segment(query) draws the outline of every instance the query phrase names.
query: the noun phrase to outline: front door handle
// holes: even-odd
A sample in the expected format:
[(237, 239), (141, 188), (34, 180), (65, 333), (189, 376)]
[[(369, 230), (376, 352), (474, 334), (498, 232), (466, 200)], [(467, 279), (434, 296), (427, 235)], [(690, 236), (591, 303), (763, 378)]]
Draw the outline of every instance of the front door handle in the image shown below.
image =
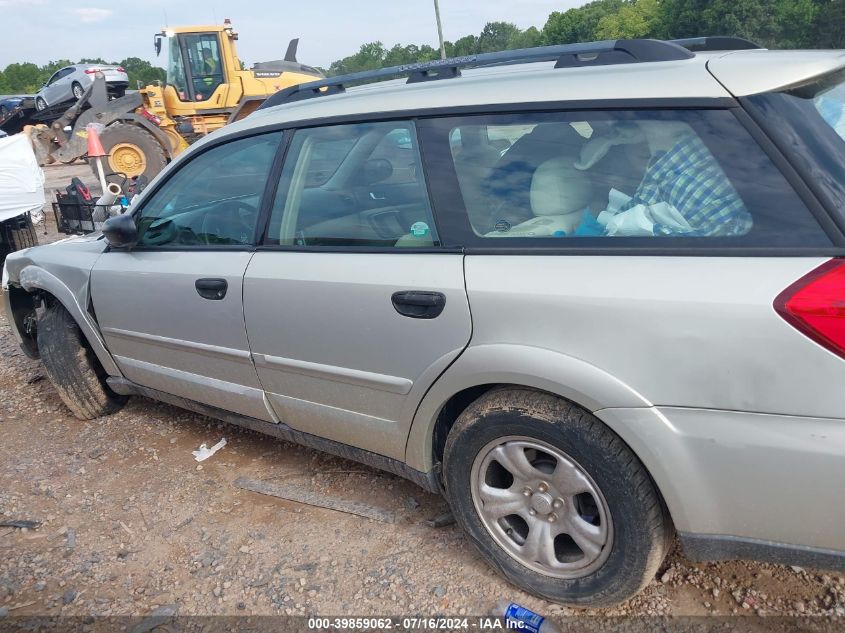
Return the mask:
[(397, 312), (402, 315), (413, 318), (427, 319), (431, 319), (435, 318), (441, 314), (445, 306), (446, 298), (443, 294), (438, 292), (418, 291), (403, 291), (392, 294), (392, 303)]
[(198, 293), (202, 298), (210, 300), (222, 300), (226, 295), (228, 284), (225, 279), (206, 278), (196, 280), (195, 287)]

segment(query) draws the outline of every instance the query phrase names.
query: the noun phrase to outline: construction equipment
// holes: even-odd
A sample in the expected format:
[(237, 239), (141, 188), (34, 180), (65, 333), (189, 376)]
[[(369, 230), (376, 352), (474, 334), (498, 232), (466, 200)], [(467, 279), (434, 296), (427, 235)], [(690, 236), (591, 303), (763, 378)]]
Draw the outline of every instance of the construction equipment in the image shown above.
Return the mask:
[(296, 61), (297, 39), (291, 41), (284, 59), (256, 64), (250, 69), (244, 69), (236, 50), (237, 33), (228, 19), (222, 25), (167, 28), (154, 36), (155, 51), (159, 55), (165, 41), (168, 49), (167, 79), (165, 85), (148, 85), (119, 99), (108, 100), (104, 77), (98, 74), (77, 102), (67, 109), (44, 111), (33, 115), (32, 120), (50, 125), (37, 125), (29, 130), (39, 163), (71, 162), (85, 155), (87, 148), (87, 124), (94, 122), (103, 124), (105, 128), (99, 136), (107, 155), (106, 171), (131, 178), (143, 175), (151, 180), (172, 159), (200, 137), (248, 115), (260, 106), (267, 97), (285, 88), (322, 78), (321, 71)]

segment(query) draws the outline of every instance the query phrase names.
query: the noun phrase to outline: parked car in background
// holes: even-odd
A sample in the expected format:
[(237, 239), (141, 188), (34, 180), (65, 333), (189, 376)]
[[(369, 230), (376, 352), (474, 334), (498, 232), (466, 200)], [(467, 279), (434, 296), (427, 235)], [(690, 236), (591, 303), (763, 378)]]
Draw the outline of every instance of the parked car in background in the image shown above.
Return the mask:
[(104, 75), (110, 96), (121, 97), (125, 94), (128, 83), (128, 76), (124, 68), (118, 66), (98, 64), (75, 64), (61, 69), (55, 72), (48, 81), (35, 95), (35, 107), (39, 111), (51, 106), (80, 98), (89, 84), (93, 82), (96, 73), (101, 71)]
[[(393, 472), (445, 496), (468, 540), (497, 571), (523, 589), (546, 599), (583, 607), (605, 607), (628, 599), (653, 580), (676, 534), (687, 556), (701, 560), (744, 558), (845, 571), (843, 472), (845, 455), (845, 51), (765, 51), (735, 37), (676, 41), (637, 40), (556, 46), (427, 63), (331, 78), (280, 91), (249, 116), (205, 137), (172, 162), (124, 214), (106, 220), (102, 233), (11, 254), (5, 265), (7, 322), (25, 352), (42, 363), (63, 402), (82, 421), (117, 412), (130, 394), (147, 396)], [(353, 83), (402, 77), (356, 87)]]
[(0, 98), (0, 120), (4, 119), (10, 112), (21, 105), (26, 97), (21, 95), (16, 96), (9, 96)]

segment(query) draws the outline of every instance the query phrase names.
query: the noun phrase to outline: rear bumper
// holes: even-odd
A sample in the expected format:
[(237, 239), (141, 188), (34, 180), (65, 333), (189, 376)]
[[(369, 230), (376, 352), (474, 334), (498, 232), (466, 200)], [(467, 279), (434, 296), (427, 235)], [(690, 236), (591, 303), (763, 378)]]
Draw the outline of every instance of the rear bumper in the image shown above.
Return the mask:
[(634, 409), (604, 409), (595, 413), (627, 442), (646, 466), (664, 497), (678, 531), (692, 556), (709, 559), (750, 558), (795, 564), (808, 559), (804, 564), (840, 568), (845, 557), (845, 488), (842, 481), (845, 470), (845, 420), (698, 409), (657, 407)]

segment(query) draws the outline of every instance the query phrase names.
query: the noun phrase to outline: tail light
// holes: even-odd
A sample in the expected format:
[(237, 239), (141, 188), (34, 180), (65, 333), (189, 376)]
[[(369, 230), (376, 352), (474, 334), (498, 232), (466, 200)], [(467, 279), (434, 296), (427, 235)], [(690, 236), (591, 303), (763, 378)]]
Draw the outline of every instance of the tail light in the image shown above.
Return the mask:
[(794, 327), (816, 342), (837, 355), (845, 358), (845, 260), (834, 259), (818, 267), (783, 291), (775, 300), (774, 307), (778, 314)]
[(119, 72), (125, 73), (126, 72), (124, 68), (119, 66), (115, 69)]

